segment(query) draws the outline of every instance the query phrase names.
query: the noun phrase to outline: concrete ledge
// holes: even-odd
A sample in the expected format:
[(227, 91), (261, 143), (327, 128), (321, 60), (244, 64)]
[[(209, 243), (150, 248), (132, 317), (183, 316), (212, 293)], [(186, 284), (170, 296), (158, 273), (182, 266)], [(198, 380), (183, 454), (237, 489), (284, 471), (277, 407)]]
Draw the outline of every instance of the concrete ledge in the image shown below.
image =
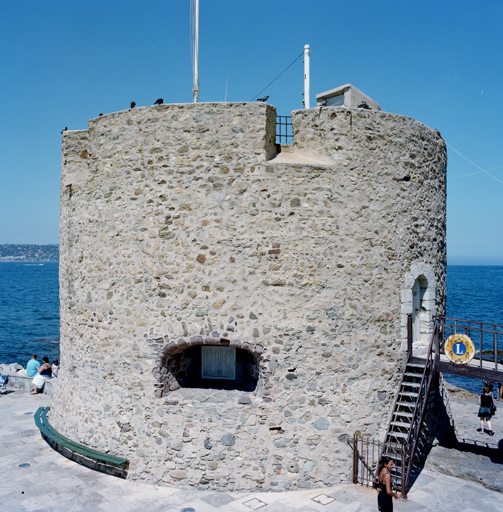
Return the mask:
[(40, 431), (42, 436), (52, 448), (60, 453), (67, 458), (89, 468), (114, 476), (121, 478), (126, 478), (129, 464), (129, 460), (101, 452), (75, 442), (62, 435), (51, 426), (47, 417), (50, 407), (40, 407), (35, 414), (35, 422)]
[[(32, 381), (34, 377), (23, 376), (25, 375), (19, 375), (15, 373), (9, 373), (9, 380), (7, 384), (7, 389), (21, 390), (30, 391)], [(56, 378), (51, 378), (46, 380), (42, 392), (48, 396), (52, 397), (55, 389), (57, 385), (58, 379)]]

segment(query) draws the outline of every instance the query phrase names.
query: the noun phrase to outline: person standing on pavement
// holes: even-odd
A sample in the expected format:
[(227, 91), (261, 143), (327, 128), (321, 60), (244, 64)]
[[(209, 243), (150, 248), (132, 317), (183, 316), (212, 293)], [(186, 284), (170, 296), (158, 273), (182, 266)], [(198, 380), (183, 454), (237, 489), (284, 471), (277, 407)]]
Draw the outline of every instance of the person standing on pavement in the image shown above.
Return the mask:
[(390, 472), (394, 466), (394, 462), (390, 457), (383, 456), (380, 464), (378, 468), (378, 487), (379, 491), (378, 498), (378, 508), (379, 512), (393, 512), (393, 506), (392, 497), (399, 498), (401, 497), (401, 493), (393, 493), (391, 486), (391, 476)]
[(492, 393), (487, 386), (482, 388), (482, 393), (479, 397), (478, 401), (480, 406), (479, 409), (478, 416), (480, 419), (480, 428), (476, 429), (479, 432), (485, 431), (484, 424), (484, 420), (486, 423), (488, 428), (487, 432), (490, 436), (494, 435), (491, 424), (491, 418), (493, 414), (492, 410), (492, 406), (494, 405)]

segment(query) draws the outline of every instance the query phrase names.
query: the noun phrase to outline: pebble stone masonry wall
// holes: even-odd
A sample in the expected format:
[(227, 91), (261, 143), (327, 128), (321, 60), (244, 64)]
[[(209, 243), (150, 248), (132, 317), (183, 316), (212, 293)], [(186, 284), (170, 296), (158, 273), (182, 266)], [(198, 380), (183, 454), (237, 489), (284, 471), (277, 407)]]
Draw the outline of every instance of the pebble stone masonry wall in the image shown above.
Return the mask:
[[(163, 105), (122, 111), (90, 120), (88, 130), (64, 132), (62, 154), (60, 266), (61, 328), (61, 370), (50, 419), (56, 429), (73, 440), (130, 459), (129, 478), (187, 487), (224, 489), (279, 490), (333, 485), (349, 479), (352, 455), (345, 439), (357, 430), (378, 437), (384, 433), (405, 356), (401, 331), (401, 300), (411, 268), (428, 268), (434, 278), (437, 313), (444, 313), (446, 254), (445, 243), (446, 149), (439, 133), (410, 118), (389, 113), (340, 107), (318, 108), (292, 112), (294, 143), (278, 155), (274, 143), (276, 111), (271, 105), (246, 103), (201, 103)], [(166, 361), (187, 347), (202, 344), (235, 346), (251, 352), (258, 363), (259, 384), (254, 392), (175, 388)]]

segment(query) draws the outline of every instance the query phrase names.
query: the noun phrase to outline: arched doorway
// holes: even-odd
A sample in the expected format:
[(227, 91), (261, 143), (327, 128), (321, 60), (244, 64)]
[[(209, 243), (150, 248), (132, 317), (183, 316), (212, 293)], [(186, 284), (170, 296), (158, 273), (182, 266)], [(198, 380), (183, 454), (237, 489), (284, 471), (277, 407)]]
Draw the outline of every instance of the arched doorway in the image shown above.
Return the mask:
[(430, 338), (433, 331), (433, 319), (436, 312), (436, 300), (435, 277), (432, 269), (429, 264), (421, 263), (416, 263), (411, 266), (411, 271), (405, 275), (405, 288), (402, 292), (401, 319), (402, 335), (402, 349), (406, 349), (407, 345), (407, 319), (410, 314), (412, 318), (412, 347), (414, 352), (418, 355), (429, 346)]
[(428, 310), (428, 304), (425, 298), (427, 294), (428, 282), (426, 278), (422, 275), (416, 279), (412, 288), (412, 334), (413, 346), (419, 346), (428, 345), (429, 341), (428, 337), (431, 332), (430, 325), (432, 318), (431, 311)]

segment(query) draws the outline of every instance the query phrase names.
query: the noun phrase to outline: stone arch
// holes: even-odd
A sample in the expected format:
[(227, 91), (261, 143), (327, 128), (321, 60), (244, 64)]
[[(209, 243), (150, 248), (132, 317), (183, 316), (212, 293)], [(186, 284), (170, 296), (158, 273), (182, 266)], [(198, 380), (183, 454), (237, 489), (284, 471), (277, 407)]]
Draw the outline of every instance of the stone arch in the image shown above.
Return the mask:
[(413, 351), (417, 353), (423, 351), (428, 347), (433, 329), (433, 321), (436, 311), (436, 282), (434, 273), (430, 265), (425, 263), (416, 263), (411, 266), (411, 271), (405, 275), (405, 288), (402, 292), (401, 317), (402, 345), (402, 349), (407, 348), (407, 318), (409, 314), (412, 315), (412, 331)]
[[(156, 385), (156, 396), (161, 397), (182, 387), (199, 388), (234, 389), (252, 392), (257, 395), (263, 395), (268, 381), (268, 373), (261, 356), (264, 350), (263, 346), (240, 341), (196, 336), (188, 340), (180, 339), (176, 342), (166, 343), (159, 351), (159, 358), (153, 371), (157, 381)], [(229, 352), (234, 354), (235, 370), (234, 377), (218, 377), (203, 375), (202, 367), (205, 351), (209, 351), (212, 347), (218, 349), (212, 352)]]

